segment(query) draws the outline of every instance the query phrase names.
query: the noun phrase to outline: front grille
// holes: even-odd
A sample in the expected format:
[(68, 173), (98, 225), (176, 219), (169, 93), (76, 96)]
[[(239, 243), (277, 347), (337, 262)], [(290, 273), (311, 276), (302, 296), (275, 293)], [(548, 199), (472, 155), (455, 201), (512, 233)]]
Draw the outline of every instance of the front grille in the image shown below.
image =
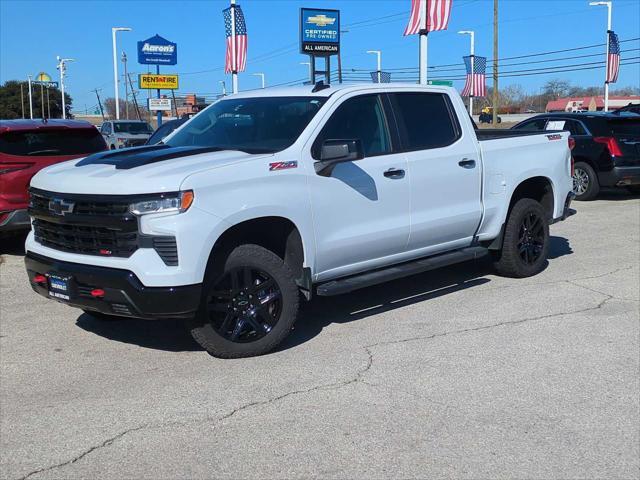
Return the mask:
[(128, 147), (142, 146), (146, 144), (147, 140), (148, 139), (127, 139), (125, 142), (125, 146)]
[(178, 266), (177, 246), (175, 237), (144, 235), (139, 233), (137, 219), (129, 210), (129, 206), (133, 199), (121, 196), (68, 195), (32, 189), (29, 212), (32, 217), (35, 240), (42, 245), (61, 251), (90, 255), (121, 257), (128, 258), (139, 248), (153, 248), (167, 266)]
[(138, 248), (136, 232), (120, 231), (112, 228), (57, 223), (35, 218), (33, 222), (34, 233), (36, 241), (48, 247), (63, 251), (83, 254), (122, 257), (129, 257)]

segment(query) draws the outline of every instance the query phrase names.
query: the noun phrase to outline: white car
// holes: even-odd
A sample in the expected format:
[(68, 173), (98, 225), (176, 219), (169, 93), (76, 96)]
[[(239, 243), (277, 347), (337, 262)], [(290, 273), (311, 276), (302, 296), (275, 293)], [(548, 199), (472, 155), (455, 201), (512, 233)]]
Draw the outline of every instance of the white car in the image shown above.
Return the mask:
[(476, 131), (457, 92), (450, 87), (391, 84), (331, 87), (320, 85), (246, 92), (219, 100), (164, 139), (163, 144), (100, 154), (50, 167), (37, 174), (31, 184), (32, 231), (26, 242), (26, 266), (32, 287), (37, 293), (102, 316), (114, 315), (147, 318), (184, 317), (195, 339), (212, 355), (229, 358), (263, 354), (275, 348), (289, 333), (297, 318), (300, 297), (342, 294), (392, 279), (491, 254), (499, 274), (526, 278), (546, 268), (550, 224), (571, 215), (572, 165), (568, 132)]
[(104, 138), (108, 148), (112, 150), (131, 147), (144, 145), (153, 133), (153, 129), (148, 123), (143, 121), (123, 120), (105, 121), (100, 127), (100, 131)]

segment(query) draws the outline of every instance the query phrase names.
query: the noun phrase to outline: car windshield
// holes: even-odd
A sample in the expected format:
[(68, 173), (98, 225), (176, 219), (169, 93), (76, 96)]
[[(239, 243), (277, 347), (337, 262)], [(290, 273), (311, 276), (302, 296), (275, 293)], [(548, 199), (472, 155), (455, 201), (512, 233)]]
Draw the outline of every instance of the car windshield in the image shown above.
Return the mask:
[(171, 146), (196, 146), (245, 151), (249, 153), (271, 153), (283, 150), (293, 144), (324, 103), (326, 99), (314, 97), (263, 97), (259, 98), (226, 99), (215, 103), (199, 114), (164, 143)]
[(144, 134), (150, 134), (154, 131), (149, 124), (144, 122), (114, 122), (114, 131), (117, 133)]
[(0, 153), (21, 156), (59, 156), (89, 154), (107, 149), (101, 134), (95, 128), (84, 128), (82, 129), (55, 129), (31, 131), (9, 131), (0, 135)]

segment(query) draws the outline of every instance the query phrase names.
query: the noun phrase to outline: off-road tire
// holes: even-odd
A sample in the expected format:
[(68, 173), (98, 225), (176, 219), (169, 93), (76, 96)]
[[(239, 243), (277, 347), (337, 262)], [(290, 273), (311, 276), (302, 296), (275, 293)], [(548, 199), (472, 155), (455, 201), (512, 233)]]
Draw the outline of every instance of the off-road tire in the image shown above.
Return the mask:
[[(503, 239), (502, 249), (494, 254), (494, 265), (497, 272), (503, 276), (515, 278), (524, 278), (538, 274), (546, 267), (549, 244), (549, 227), (548, 216), (541, 204), (532, 199), (526, 198), (518, 200), (511, 210), (506, 224)], [(541, 223), (541, 236), (542, 246), (538, 257), (531, 263), (527, 263), (522, 257), (520, 250), (521, 246), (525, 216), (534, 215)]]
[[(265, 354), (276, 348), (288, 335), (292, 329), (297, 317), (299, 305), (299, 291), (294, 279), (293, 273), (280, 257), (268, 250), (260, 246), (251, 244), (236, 246), (224, 259), (215, 261), (208, 267), (205, 278), (200, 306), (195, 317), (186, 321), (187, 327), (197, 343), (213, 356), (220, 358), (239, 358), (256, 356)], [(276, 284), (281, 294), (280, 313), (277, 322), (265, 336), (254, 341), (243, 343), (237, 343), (225, 337), (216, 331), (210, 319), (207, 307), (209, 296), (216, 287), (217, 282), (234, 269), (247, 267), (267, 273)]]

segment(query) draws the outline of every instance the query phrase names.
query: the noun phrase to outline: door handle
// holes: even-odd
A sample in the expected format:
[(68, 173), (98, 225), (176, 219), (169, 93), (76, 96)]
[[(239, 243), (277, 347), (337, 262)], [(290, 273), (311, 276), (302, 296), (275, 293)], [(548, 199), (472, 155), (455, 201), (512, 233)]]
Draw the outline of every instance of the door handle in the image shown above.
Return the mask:
[(458, 165), (466, 169), (470, 169), (475, 168), (476, 164), (476, 161), (472, 159), (465, 158), (458, 162)]
[(393, 168), (393, 167), (384, 172), (384, 176), (388, 178), (395, 179), (399, 179), (404, 178), (405, 174), (405, 170)]

